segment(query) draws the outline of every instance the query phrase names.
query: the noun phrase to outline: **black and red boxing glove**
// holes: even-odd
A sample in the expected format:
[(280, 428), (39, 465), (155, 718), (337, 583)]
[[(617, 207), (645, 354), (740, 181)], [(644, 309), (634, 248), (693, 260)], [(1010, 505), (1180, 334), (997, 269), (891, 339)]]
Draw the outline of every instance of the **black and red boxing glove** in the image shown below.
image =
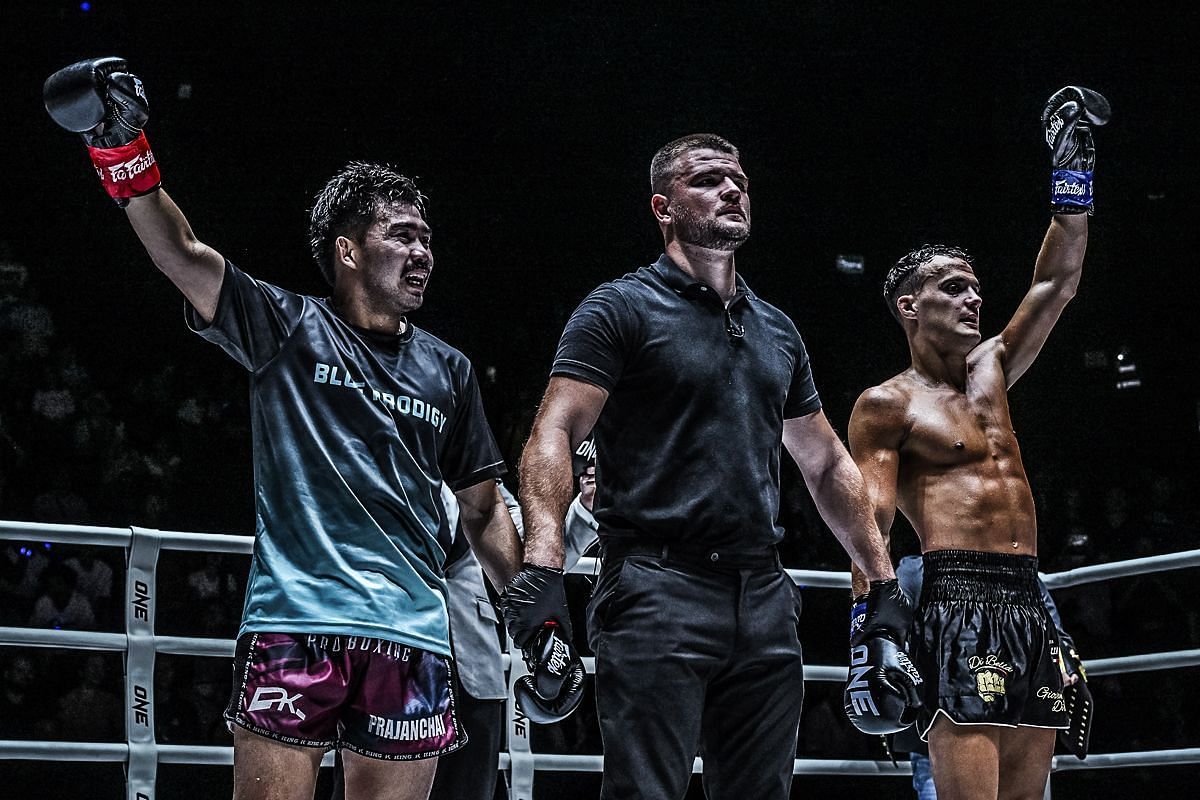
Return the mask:
[(129, 198), (148, 194), (159, 189), (161, 178), (155, 159), (142, 130), (148, 119), (148, 105), (142, 81), (129, 71), (125, 61), (115, 56), (81, 61), (57, 71), (46, 80), (43, 89), (44, 104), (51, 117), (64, 129), (81, 134), (87, 146), (97, 173), (105, 189), (119, 205), (127, 205)]

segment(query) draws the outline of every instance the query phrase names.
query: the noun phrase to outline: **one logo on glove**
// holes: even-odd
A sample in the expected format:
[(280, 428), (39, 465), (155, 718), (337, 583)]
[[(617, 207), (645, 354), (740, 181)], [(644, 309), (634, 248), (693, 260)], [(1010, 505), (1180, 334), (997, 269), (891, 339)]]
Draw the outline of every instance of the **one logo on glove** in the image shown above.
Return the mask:
[(994, 654), (989, 654), (985, 656), (971, 656), (968, 661), (968, 667), (975, 676), (977, 690), (984, 702), (989, 703), (1002, 699), (1006, 694), (1006, 679), (1014, 671), (1011, 665), (1001, 660)]
[[(847, 694), (850, 703), (857, 714), (869, 714), (876, 717), (880, 716), (880, 712), (872, 696), (869, 681), (864, 677), (877, 667), (868, 663), (868, 648), (864, 645), (850, 647), (851, 662)], [(918, 671), (905, 652), (900, 651), (895, 654), (896, 663), (902, 668), (911, 680), (914, 686), (920, 686), (923, 681)]]
[(856, 714), (869, 714), (878, 718), (880, 713), (871, 694), (869, 682), (864, 678), (875, 667), (867, 662), (868, 650), (866, 646), (860, 645), (851, 647), (850, 652), (851, 659), (850, 672), (850, 678), (847, 688), (847, 696)]

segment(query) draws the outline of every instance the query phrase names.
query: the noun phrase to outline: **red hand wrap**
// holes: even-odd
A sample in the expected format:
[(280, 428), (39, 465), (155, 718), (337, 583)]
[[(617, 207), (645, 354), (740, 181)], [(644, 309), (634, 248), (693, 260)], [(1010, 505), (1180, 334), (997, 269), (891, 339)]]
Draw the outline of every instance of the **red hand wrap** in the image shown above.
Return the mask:
[(126, 145), (112, 148), (88, 148), (95, 169), (106, 191), (115, 199), (129, 198), (144, 195), (154, 190), (162, 182), (154, 156), (143, 131), (134, 141)]

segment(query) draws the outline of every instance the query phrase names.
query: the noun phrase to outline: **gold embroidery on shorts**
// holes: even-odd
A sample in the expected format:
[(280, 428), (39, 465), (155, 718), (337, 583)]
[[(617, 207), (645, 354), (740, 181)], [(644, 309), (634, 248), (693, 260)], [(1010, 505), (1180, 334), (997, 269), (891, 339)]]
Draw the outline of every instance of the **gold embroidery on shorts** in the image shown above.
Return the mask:
[(985, 656), (971, 656), (968, 660), (969, 669), (975, 675), (977, 691), (985, 703), (990, 703), (1000, 699), (1006, 694), (1006, 679), (1013, 671), (1012, 666), (993, 653)]

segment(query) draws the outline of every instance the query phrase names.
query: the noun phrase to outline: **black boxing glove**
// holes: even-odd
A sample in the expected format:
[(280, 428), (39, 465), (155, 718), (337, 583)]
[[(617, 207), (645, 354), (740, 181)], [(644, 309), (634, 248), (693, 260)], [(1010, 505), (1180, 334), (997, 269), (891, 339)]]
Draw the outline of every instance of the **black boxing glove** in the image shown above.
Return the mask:
[(142, 129), (148, 119), (148, 104), (141, 80), (129, 72), (125, 61), (114, 56), (81, 61), (59, 70), (47, 79), (43, 88), (44, 105), (54, 121), (67, 130), (80, 133), (88, 147), (94, 166), (105, 190), (123, 207), (131, 197), (148, 194), (159, 189), (161, 179), (155, 159)]
[(921, 706), (919, 688), (924, 682), (904, 649), (913, 613), (896, 579), (871, 582), (869, 594), (856, 598), (851, 616), (850, 663), (849, 676), (844, 692), (844, 708), (850, 720), (858, 730), (871, 735), (884, 735), (901, 731), (913, 723)]
[(526, 563), (521, 571), (516, 574), (504, 589), (499, 599), (504, 620), (509, 634), (518, 647), (524, 650), (530, 647), (547, 622), (555, 623), (566, 641), (571, 642), (573, 636), (570, 616), (566, 601), (562, 570)]
[(1092, 180), (1095, 156), (1091, 127), (1106, 125), (1111, 116), (1111, 108), (1106, 98), (1098, 92), (1080, 86), (1067, 86), (1052, 95), (1046, 103), (1041, 116), (1046, 142), (1052, 157), (1052, 187), (1051, 208), (1056, 213), (1091, 213), (1093, 209)]
[(569, 641), (562, 636), (562, 632), (557, 625), (547, 624), (542, 629), (531, 646), (523, 651), (525, 662), (531, 673), (518, 679), (514, 688), (514, 696), (519, 709), (534, 723), (551, 724), (563, 720), (578, 707), (582, 699), (585, 670), (582, 661)]
[(890, 639), (903, 649), (906, 645), (913, 617), (913, 611), (896, 578), (885, 580), (871, 581), (868, 594), (855, 597), (851, 615), (851, 644), (859, 643), (863, 640), (882, 636)]
[(851, 646), (849, 678), (844, 691), (844, 710), (852, 723), (859, 731), (872, 735), (886, 735), (900, 732), (914, 723), (921, 706), (919, 691), (922, 679), (905, 651), (887, 638), (879, 637)]

